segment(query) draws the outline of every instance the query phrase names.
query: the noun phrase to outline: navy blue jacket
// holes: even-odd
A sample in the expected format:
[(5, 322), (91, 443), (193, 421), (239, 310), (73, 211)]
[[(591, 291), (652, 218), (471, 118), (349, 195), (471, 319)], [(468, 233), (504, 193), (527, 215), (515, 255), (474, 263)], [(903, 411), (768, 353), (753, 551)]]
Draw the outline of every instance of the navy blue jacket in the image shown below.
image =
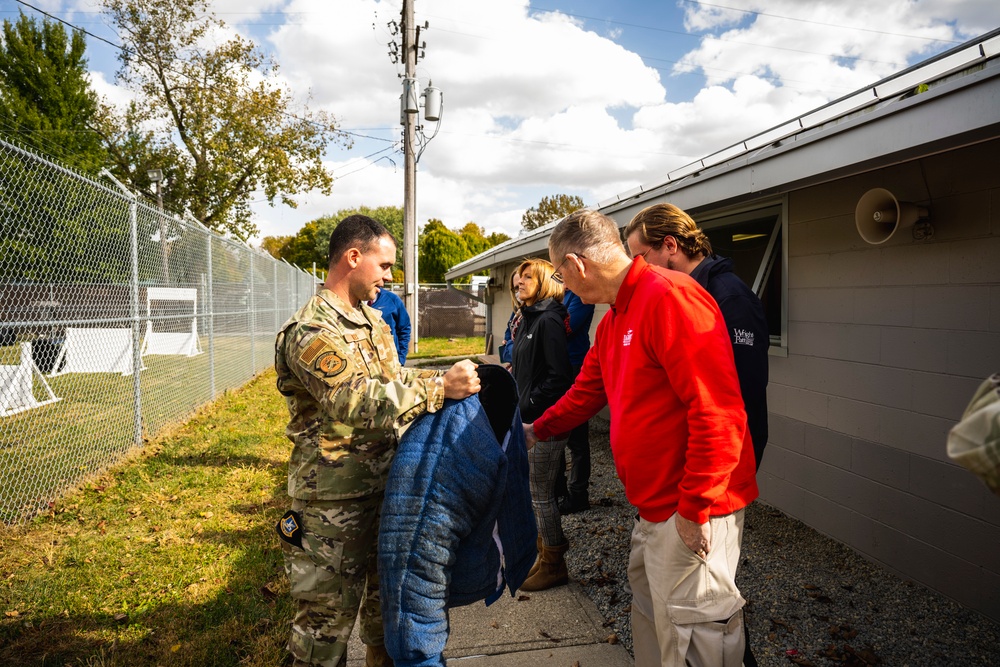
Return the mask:
[(513, 377), (502, 367), (482, 365), (477, 368), (483, 385), (480, 393), (461, 401), (446, 400), (443, 409), (419, 417), (402, 438), (389, 473), (379, 533), (378, 561), (385, 646), (397, 667), (427, 667), (444, 665), (442, 654), (448, 638), (447, 608), (484, 600), (489, 604), (498, 599), (506, 587), (514, 596), (535, 560), (537, 531), (529, 491), (527, 454)]
[(733, 272), (734, 263), (731, 259), (714, 256), (705, 258), (690, 275), (711, 294), (718, 304), (723, 315), (733, 347), (735, 363), (755, 453), (756, 464), (759, 469), (768, 437), (768, 419), (767, 400), (769, 331), (762, 303), (755, 293)]
[(400, 365), (404, 365), (408, 354), (408, 347), (411, 335), (411, 321), (402, 299), (389, 290), (382, 287), (371, 306), (381, 312), (383, 320), (389, 325), (395, 342)]
[(499, 347), (499, 356), (502, 363), (511, 363), (512, 359), (513, 343), (513, 336), (512, 327), (515, 320), (518, 315), (518, 311), (514, 310), (509, 318), (504, 336), (504, 341)]
[(583, 303), (581, 299), (570, 290), (566, 289), (564, 294), (563, 303), (569, 314), (569, 333), (567, 343), (567, 350), (570, 363), (577, 370), (582, 364), (585, 357), (590, 348), (590, 339), (589, 334), (595, 309), (594, 305)]

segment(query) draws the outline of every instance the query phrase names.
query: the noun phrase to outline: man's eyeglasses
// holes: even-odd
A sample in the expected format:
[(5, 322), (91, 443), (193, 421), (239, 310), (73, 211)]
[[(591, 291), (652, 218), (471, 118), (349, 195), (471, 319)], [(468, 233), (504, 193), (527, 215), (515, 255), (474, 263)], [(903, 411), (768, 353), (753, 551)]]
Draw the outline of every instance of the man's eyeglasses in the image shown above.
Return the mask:
[(556, 282), (560, 284), (564, 284), (564, 280), (560, 272), (561, 267), (565, 264), (568, 259), (569, 255), (572, 254), (581, 259), (588, 259), (580, 253), (567, 253), (564, 257), (563, 261), (560, 264), (555, 270), (552, 275), (552, 279)]

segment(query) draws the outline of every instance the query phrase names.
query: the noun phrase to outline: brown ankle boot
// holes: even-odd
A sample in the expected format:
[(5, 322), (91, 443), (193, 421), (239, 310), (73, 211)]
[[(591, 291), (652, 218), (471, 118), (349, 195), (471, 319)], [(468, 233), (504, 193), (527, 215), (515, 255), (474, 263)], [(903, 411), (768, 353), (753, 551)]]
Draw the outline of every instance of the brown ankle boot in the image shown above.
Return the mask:
[(566, 584), (568, 580), (568, 573), (565, 561), (565, 554), (569, 547), (568, 542), (561, 545), (551, 547), (543, 545), (539, 569), (521, 585), (520, 590), (525, 591), (539, 591)]
[(537, 554), (536, 560), (530, 569), (527, 575), (526, 579), (532, 577), (538, 570), (540, 566), (541, 560), (541, 555), (543, 547), (543, 542), (541, 536), (538, 536), (536, 544), (537, 550)]
[(383, 645), (374, 646), (370, 645), (366, 645), (366, 650), (365, 667), (394, 667), (394, 663)]

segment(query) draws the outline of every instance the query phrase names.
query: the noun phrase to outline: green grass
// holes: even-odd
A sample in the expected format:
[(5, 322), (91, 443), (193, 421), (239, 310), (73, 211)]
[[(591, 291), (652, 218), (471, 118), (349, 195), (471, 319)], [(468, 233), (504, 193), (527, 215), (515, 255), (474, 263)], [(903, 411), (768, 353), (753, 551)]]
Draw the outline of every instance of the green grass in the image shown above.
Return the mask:
[(469, 356), (483, 353), (485, 346), (485, 341), (483, 337), (465, 337), (461, 338), (421, 338), (418, 342), (419, 352), (408, 355), (407, 360), (440, 357)]
[[(61, 401), (9, 417), (0, 418), (0, 518), (1, 523), (21, 523), (63, 493), (108, 468), (134, 448), (134, 377), (111, 373), (62, 374), (47, 381)], [(150, 438), (192, 414), (197, 407), (210, 401), (208, 339), (202, 336), (203, 354), (192, 357), (152, 355), (143, 358), (146, 369), (140, 373), (144, 438)], [(215, 383), (217, 392), (243, 384), (251, 378), (254, 366), (262, 369), (273, 357), (273, 337), (259, 335), (255, 342), (255, 365), (250, 357), (250, 341), (246, 336), (215, 336)], [(420, 352), (410, 357), (415, 360), (439, 357), (471, 356), (483, 352), (483, 338), (464, 338), (426, 338), (419, 341)], [(0, 348), (0, 363), (16, 364), (19, 352), (16, 347)]]
[[(61, 401), (12, 416), (0, 418), (0, 480), (0, 522), (13, 523), (21, 522), (58, 495), (120, 460), (134, 445), (134, 377), (113, 373), (64, 374), (46, 380)], [(140, 373), (144, 437), (154, 437), (170, 425), (178, 423), (212, 398), (209, 380), (209, 359), (207, 338), (202, 340), (205, 353), (192, 357), (153, 355), (144, 357), (145, 370)], [(217, 392), (243, 384), (253, 376), (248, 337), (217, 336), (215, 342), (215, 383)], [(272, 357), (273, 339), (258, 336), (254, 350), (258, 368), (263, 368)], [(17, 348), (0, 348), (0, 363), (17, 364)]]
[(179, 429), (148, 445), (135, 459), (92, 481), (21, 528), (0, 528), (0, 664), (37, 665), (276, 665), (282, 663), (291, 611), (274, 524), (286, 505), (286, 464), (291, 445), (282, 434), (288, 413), (274, 387), (274, 372), (267, 372), (242, 389), (227, 393)]

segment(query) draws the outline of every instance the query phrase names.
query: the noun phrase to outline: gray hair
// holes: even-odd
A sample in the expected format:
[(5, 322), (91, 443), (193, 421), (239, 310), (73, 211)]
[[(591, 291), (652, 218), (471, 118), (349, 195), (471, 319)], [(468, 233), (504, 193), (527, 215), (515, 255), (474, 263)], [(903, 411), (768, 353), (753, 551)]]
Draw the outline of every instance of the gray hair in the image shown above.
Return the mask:
[(618, 225), (613, 219), (597, 211), (586, 209), (581, 209), (572, 213), (557, 224), (550, 236), (548, 244), (549, 251), (553, 258), (559, 258), (571, 253), (581, 255), (597, 263), (606, 264), (620, 258), (629, 259), (622, 242)]

